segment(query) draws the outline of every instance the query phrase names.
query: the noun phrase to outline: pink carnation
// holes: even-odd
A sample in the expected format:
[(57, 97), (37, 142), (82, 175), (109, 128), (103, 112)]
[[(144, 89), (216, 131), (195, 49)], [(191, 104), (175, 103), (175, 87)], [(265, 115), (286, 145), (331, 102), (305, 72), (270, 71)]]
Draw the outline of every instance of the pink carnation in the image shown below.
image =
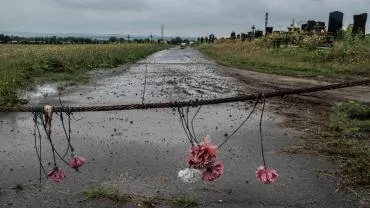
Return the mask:
[(48, 173), (48, 178), (53, 181), (56, 182), (61, 182), (65, 177), (64, 171), (61, 169), (57, 167), (54, 168), (49, 170)]
[(72, 158), (70, 162), (70, 166), (75, 169), (77, 169), (83, 165), (86, 161), (86, 159), (80, 156), (76, 156)]
[(213, 181), (218, 178), (223, 174), (224, 166), (221, 162), (219, 162), (214, 165), (215, 166), (208, 167), (206, 171), (204, 173), (203, 171), (202, 179), (208, 181)]
[(190, 167), (200, 169), (206, 168), (210, 166), (215, 162), (217, 153), (217, 146), (211, 144), (209, 139), (209, 135), (204, 138), (204, 141), (199, 144), (199, 146), (197, 146), (193, 145), (189, 151), (188, 160)]
[(259, 168), (258, 166), (256, 173), (256, 177), (258, 181), (265, 184), (269, 184), (275, 182), (277, 180), (278, 176), (276, 170), (271, 169), (264, 166), (260, 166)]

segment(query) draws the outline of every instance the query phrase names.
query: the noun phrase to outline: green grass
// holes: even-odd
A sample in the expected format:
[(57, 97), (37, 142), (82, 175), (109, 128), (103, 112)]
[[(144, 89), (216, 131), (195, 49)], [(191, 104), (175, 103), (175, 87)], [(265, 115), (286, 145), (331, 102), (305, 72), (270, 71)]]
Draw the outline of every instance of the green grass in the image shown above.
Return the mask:
[(135, 62), (157, 51), (168, 48), (170, 46), (157, 44), (117, 44), (95, 45), (12, 45), (0, 44), (0, 105), (13, 104), (17, 102), (16, 90), (20, 88), (28, 86), (36, 80), (43, 82), (49, 82), (66, 81), (76, 84), (86, 82), (89, 78), (86, 73), (86, 71), (103, 68), (110, 68), (115, 67), (121, 64)]
[(351, 101), (347, 103), (341, 103), (336, 106), (333, 114), (331, 117), (331, 127), (335, 129), (335, 130), (344, 134), (350, 134), (354, 135), (364, 133), (370, 133), (370, 107), (365, 105), (361, 105), (360, 103)]
[(199, 205), (195, 197), (178, 197), (170, 199), (165, 199), (155, 198), (144, 196), (135, 195), (131, 194), (131, 195), (120, 194), (118, 190), (108, 188), (100, 187), (95, 187), (93, 188), (88, 188), (82, 192), (85, 201), (92, 200), (96, 200), (107, 199), (117, 203), (135, 203), (139, 207), (145, 207), (150, 208), (157, 207), (157, 205), (167, 204), (171, 204), (172, 206), (181, 207), (195, 207)]
[(117, 190), (113, 190), (100, 187), (98, 188), (94, 188), (85, 190), (83, 193), (85, 200), (91, 200), (108, 199), (116, 202), (125, 203), (131, 201), (131, 198), (127, 196), (120, 195), (118, 191)]
[(317, 128), (314, 133), (306, 136), (305, 144), (302, 146), (292, 147), (287, 151), (294, 153), (298, 153), (307, 151), (313, 151), (333, 158), (339, 166), (339, 168), (336, 174), (341, 179), (341, 183), (346, 186), (361, 186), (366, 188), (370, 188), (370, 139), (370, 106), (364, 105), (357, 102), (349, 101), (351, 102), (340, 103), (335, 106), (331, 115), (318, 115), (318, 117), (313, 119), (314, 124)]
[(339, 157), (340, 157), (340, 168), (341, 174), (345, 183), (353, 185), (360, 185), (370, 187), (370, 148), (369, 144), (370, 128), (370, 107), (359, 103), (351, 101), (346, 103), (341, 103), (336, 106), (330, 120), (331, 120), (331, 127), (342, 136), (336, 140), (329, 143), (320, 150), (322, 152)]
[(176, 197), (178, 198), (173, 198), (171, 201), (172, 204), (177, 206), (184, 207), (195, 207), (199, 205), (196, 198), (194, 197)]
[(362, 41), (343, 42), (337, 43), (333, 48), (320, 48), (292, 47), (276, 49), (272, 48), (270, 40), (264, 39), (260, 39), (252, 41), (233, 41), (229, 40), (219, 41), (215, 44), (205, 44), (198, 46), (199, 50), (209, 57), (225, 65), (267, 73), (286, 75), (292, 76), (316, 78), (330, 80), (351, 80), (365, 77), (370, 78), (370, 46), (370, 37)]

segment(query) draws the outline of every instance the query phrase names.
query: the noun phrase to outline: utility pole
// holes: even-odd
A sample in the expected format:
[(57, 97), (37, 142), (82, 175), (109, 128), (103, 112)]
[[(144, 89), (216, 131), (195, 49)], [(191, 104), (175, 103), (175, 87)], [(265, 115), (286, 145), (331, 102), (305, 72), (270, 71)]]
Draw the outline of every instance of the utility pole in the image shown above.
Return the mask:
[(162, 24), (161, 27), (161, 40), (164, 41), (164, 24)]
[(127, 35), (127, 39), (129, 43), (130, 41), (130, 35)]
[(265, 36), (267, 33), (268, 20), (268, 16), (269, 16), (268, 12), (266, 12), (265, 17)]

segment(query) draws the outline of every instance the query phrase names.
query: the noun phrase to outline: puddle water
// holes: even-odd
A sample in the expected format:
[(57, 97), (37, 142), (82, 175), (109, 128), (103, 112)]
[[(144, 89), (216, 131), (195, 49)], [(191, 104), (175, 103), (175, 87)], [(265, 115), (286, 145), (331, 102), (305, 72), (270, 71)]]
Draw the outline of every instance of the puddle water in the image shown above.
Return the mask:
[(28, 91), (19, 92), (19, 95), (21, 98), (31, 100), (38, 99), (50, 96), (56, 95), (58, 94), (57, 85), (58, 84), (43, 84), (45, 85), (40, 85), (35, 88), (34, 90)]

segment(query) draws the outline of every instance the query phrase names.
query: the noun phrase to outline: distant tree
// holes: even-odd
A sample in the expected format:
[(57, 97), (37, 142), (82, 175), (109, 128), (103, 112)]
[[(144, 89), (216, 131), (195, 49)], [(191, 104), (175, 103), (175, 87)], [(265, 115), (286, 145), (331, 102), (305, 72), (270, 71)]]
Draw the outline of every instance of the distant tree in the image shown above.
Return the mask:
[(230, 39), (236, 39), (236, 35), (235, 31), (233, 31), (230, 36)]
[(183, 41), (180, 37), (176, 37), (175, 39), (177, 44), (179, 44)]
[(205, 42), (208, 43), (209, 41), (208, 37), (205, 37)]
[(117, 42), (118, 40), (118, 38), (114, 36), (111, 36), (108, 41), (111, 43)]
[(50, 36), (49, 43), (54, 44), (58, 43), (57, 42), (57, 37), (56, 36), (52, 36), (51, 38)]
[(214, 43), (215, 39), (216, 39), (214, 34), (210, 34), (209, 37), (209, 41), (210, 43)]

